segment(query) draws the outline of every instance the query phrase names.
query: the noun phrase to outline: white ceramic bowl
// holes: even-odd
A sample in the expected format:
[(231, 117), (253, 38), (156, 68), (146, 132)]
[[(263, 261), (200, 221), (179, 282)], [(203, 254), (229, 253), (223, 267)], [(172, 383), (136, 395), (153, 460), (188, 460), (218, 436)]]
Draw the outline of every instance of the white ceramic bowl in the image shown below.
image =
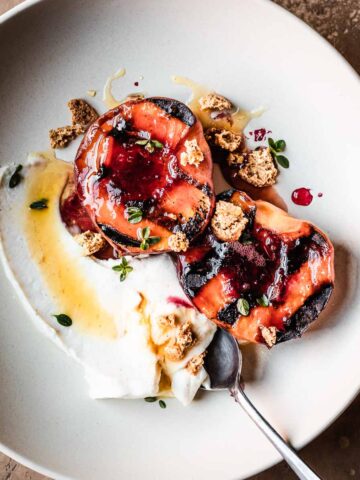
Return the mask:
[[(268, 109), (252, 126), (266, 127), (287, 141), (291, 168), (280, 175), (279, 189), (288, 202), (293, 188), (304, 186), (325, 194), (306, 208), (290, 205), (290, 212), (315, 222), (329, 234), (335, 243), (337, 284), (329, 307), (313, 329), (300, 340), (277, 346), (270, 352), (249, 347), (244, 349), (247, 392), (264, 415), (297, 447), (304, 445), (328, 425), (357, 393), (360, 382), (360, 339), (358, 265), (360, 253), (360, 203), (357, 198), (360, 159), (359, 132), (360, 90), (358, 76), (325, 41), (294, 17), (270, 2), (259, 0), (181, 0), (131, 0), (51, 0), (39, 2), (29, 1), (2, 17), (0, 28), (1, 101), (0, 132), (0, 163), (21, 162), (29, 151), (47, 148), (47, 130), (69, 122), (65, 104), (68, 99), (85, 95), (88, 89), (101, 90), (107, 77), (121, 66), (127, 67), (128, 76), (114, 86), (119, 97), (134, 89), (133, 82), (144, 76), (139, 89), (153, 95), (173, 96), (185, 100), (188, 92), (168, 80), (172, 74), (184, 75), (207, 84), (248, 109), (263, 105)], [(81, 368), (36, 331), (6, 278), (1, 271), (0, 350), (0, 449), (26, 465), (59, 479), (169, 479), (240, 479), (267, 467), (279, 459), (272, 447), (241, 410), (226, 393), (202, 394), (188, 409), (171, 400), (166, 411), (142, 401), (93, 401), (88, 398)], [(93, 102), (100, 110), (104, 110), (100, 93)]]

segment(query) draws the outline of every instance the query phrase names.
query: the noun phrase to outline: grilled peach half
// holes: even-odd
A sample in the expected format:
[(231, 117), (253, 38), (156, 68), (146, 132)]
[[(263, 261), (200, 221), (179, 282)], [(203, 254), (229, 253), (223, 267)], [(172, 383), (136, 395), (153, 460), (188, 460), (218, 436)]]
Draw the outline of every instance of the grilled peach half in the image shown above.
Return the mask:
[(296, 219), (269, 203), (259, 200), (254, 202), (244, 193), (232, 189), (221, 194), (218, 199), (242, 207), (243, 212), (248, 221), (239, 239), (229, 242), (220, 241), (215, 235), (210, 225), (207, 229), (203, 237), (186, 252), (178, 256), (177, 264), (179, 279), (188, 297), (200, 311), (239, 340), (258, 343), (265, 343), (270, 347), (277, 343), (300, 336), (326, 306), (332, 292), (334, 283), (334, 249), (326, 235), (319, 229), (310, 223)]
[[(215, 200), (213, 191), (211, 154), (203, 134), (202, 126), (187, 106), (178, 101), (166, 98), (148, 98), (125, 102), (97, 119), (89, 128), (79, 148), (75, 162), (75, 174), (78, 194), (92, 221), (114, 247), (123, 254), (162, 253), (172, 249), (169, 240), (174, 234), (181, 233), (181, 238), (188, 244), (204, 231), (211, 217)], [(196, 162), (187, 161), (187, 145), (195, 146), (198, 157)]]

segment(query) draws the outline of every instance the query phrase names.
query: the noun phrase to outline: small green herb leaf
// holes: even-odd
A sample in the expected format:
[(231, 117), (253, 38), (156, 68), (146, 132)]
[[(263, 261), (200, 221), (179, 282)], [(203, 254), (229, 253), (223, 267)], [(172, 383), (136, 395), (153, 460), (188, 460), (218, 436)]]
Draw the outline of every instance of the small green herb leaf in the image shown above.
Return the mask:
[(141, 209), (137, 207), (131, 206), (133, 207), (127, 207), (125, 211), (126, 217), (129, 222), (129, 223), (134, 224), (141, 222), (143, 217), (143, 213)]
[(148, 227), (143, 227), (145, 228), (140, 229), (140, 239), (144, 239), (147, 240), (149, 238), (150, 234), (150, 228)]
[(159, 149), (162, 149), (163, 148), (163, 144), (157, 140), (151, 140), (151, 142), (153, 145), (155, 147)]
[(160, 408), (165, 409), (167, 406), (165, 402), (166, 401), (160, 400), (159, 399), (159, 404)]
[(129, 265), (129, 264), (125, 257), (124, 256), (121, 260), (120, 264), (118, 265), (113, 266), (112, 268), (115, 272), (119, 272), (120, 274), (119, 278), (122, 283), (127, 277), (127, 275), (133, 271), (133, 267)]
[(153, 153), (155, 149), (156, 148), (161, 149), (163, 148), (163, 144), (157, 140), (143, 139), (135, 142), (135, 144), (144, 146), (146, 150), (150, 153)]
[(141, 242), (140, 247), (140, 249), (144, 250), (148, 250), (149, 246), (157, 243), (161, 240), (161, 237), (150, 236), (150, 231), (149, 227), (144, 227), (146, 228), (140, 228), (137, 230), (137, 234), (138, 238)]
[(276, 144), (274, 140), (270, 137), (268, 139), (268, 143), (270, 147), (276, 151)]
[(284, 140), (280, 139), (281, 140), (276, 141), (275, 146), (275, 150), (278, 152), (283, 152), (285, 150), (286, 146), (286, 142)]
[(256, 300), (259, 306), (266, 307), (270, 306), (269, 305), (269, 301), (268, 297), (264, 294)]
[(73, 323), (71, 318), (68, 315), (64, 314), (56, 314), (58, 315), (53, 315), (56, 319), (59, 324), (65, 327), (70, 327), (72, 324)]
[(289, 168), (289, 160), (284, 156), (279, 154), (279, 152), (283, 152), (286, 148), (286, 142), (282, 139), (278, 140), (275, 142), (272, 138), (268, 138), (268, 142), (272, 156), (277, 161), (278, 165), (284, 168)]
[(240, 314), (244, 316), (248, 316), (250, 311), (250, 307), (248, 302), (246, 299), (242, 298), (240, 298), (237, 302), (237, 308)]
[(276, 155), (276, 160), (279, 165), (284, 168), (289, 168), (289, 161), (286, 156), (280, 155)]
[(153, 237), (149, 237), (148, 240), (149, 245), (153, 245), (159, 243), (161, 241), (161, 237), (151, 236)]
[(48, 207), (48, 199), (43, 198), (43, 199), (38, 200), (33, 202), (29, 205), (30, 209), (39, 210), (47, 209)]
[(20, 163), (16, 168), (14, 172), (10, 178), (9, 183), (9, 188), (15, 188), (21, 181), (23, 177), (20, 175), (20, 171), (21, 171), (23, 167)]
[(153, 403), (157, 401), (157, 397), (145, 397), (144, 400), (149, 403)]
[(149, 153), (153, 153), (155, 149), (155, 148), (152, 142), (150, 141), (145, 145), (145, 148)]

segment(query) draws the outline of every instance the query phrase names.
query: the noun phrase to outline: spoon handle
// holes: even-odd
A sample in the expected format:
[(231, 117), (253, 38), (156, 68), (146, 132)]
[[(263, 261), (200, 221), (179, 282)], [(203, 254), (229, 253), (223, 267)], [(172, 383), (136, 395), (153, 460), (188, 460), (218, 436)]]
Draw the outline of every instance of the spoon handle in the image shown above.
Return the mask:
[(234, 398), (236, 402), (240, 404), (249, 416), (266, 436), (282, 456), (290, 467), (301, 480), (320, 480), (320, 478), (300, 459), (296, 453), (282, 438), (257, 410), (248, 398), (241, 387), (238, 379), (234, 385), (235, 386), (229, 389), (230, 393)]

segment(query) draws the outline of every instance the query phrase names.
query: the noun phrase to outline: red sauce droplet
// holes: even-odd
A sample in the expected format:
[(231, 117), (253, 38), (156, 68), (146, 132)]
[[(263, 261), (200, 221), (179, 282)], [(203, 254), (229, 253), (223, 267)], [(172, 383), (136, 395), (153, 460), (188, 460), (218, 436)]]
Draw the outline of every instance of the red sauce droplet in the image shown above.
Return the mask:
[(134, 86), (139, 86), (139, 82), (137, 80), (135, 83), (134, 81)]
[(179, 307), (191, 308), (195, 308), (190, 303), (183, 299), (178, 297), (173, 296), (169, 296), (167, 299), (168, 303), (172, 303)]
[(253, 131), (248, 132), (251, 136), (254, 135), (254, 141), (259, 142), (265, 140), (268, 134), (272, 133), (272, 131), (270, 130), (266, 130), (265, 128), (261, 128)]
[(78, 226), (81, 232), (84, 232), (89, 230), (91, 231), (98, 232), (85, 208), (83, 206), (76, 192), (74, 192), (61, 202), (60, 209), (62, 219), (68, 228), (70, 228), (73, 226)]
[(323, 197), (323, 193), (321, 192), (319, 193), (318, 194), (319, 199), (320, 198)]
[(310, 190), (311, 189), (302, 187), (295, 190), (294, 190), (291, 197), (293, 202), (297, 205), (303, 206), (307, 206), (310, 205), (313, 199), (313, 195), (312, 195)]

